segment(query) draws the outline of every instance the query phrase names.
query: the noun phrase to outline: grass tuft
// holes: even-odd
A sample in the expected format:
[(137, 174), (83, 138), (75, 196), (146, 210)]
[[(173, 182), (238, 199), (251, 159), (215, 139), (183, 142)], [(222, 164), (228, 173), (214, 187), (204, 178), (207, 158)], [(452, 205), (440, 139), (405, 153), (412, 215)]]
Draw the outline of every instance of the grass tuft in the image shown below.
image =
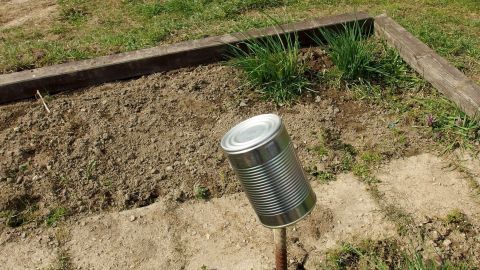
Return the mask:
[(366, 78), (372, 76), (372, 73), (376, 70), (373, 66), (374, 58), (373, 49), (373, 45), (367, 42), (363, 35), (361, 27), (357, 23), (352, 26), (344, 25), (344, 30), (338, 33), (330, 30), (322, 30), (320, 35), (313, 35), (312, 38), (319, 46), (328, 46), (328, 52), (333, 62), (341, 73), (342, 79), (349, 80), (355, 80), (359, 78)]
[(297, 34), (292, 36), (288, 35), (283, 40), (279, 34), (274, 36), (258, 39), (251, 39), (242, 43), (237, 46), (231, 46), (230, 59), (231, 65), (244, 71), (246, 75), (247, 84), (262, 94), (267, 99), (279, 104), (289, 103), (295, 98), (305, 91), (309, 89), (310, 83), (305, 75), (306, 67), (299, 57), (299, 51), (300, 47)]
[(335, 179), (335, 175), (333, 173), (326, 171), (322, 171), (318, 172), (318, 175), (316, 175), (317, 178), (320, 182), (325, 183), (329, 182)]
[(389, 47), (384, 43), (380, 43), (382, 46), (373, 39), (369, 39), (363, 31), (358, 21), (351, 25), (344, 25), (343, 31), (337, 32), (330, 30), (321, 30), (320, 35), (316, 34), (311, 37), (319, 46), (326, 46), (329, 54), (333, 62), (340, 73), (340, 78), (348, 82), (354, 82), (362, 84), (378, 83), (390, 86), (397, 86), (399, 82), (410, 82), (412, 78), (408, 75), (409, 69), (395, 50)]
[(378, 183), (380, 181), (374, 177), (372, 171), (374, 167), (378, 166), (382, 159), (382, 156), (378, 153), (372, 151), (368, 151), (361, 154), (356, 162), (353, 164), (352, 169), (353, 174), (359, 177), (363, 181), (370, 184), (374, 183)]
[(384, 41), (380, 41), (382, 42), (376, 44), (375, 48), (375, 52), (376, 56), (374, 64), (376, 65), (376, 71), (380, 76), (383, 81), (386, 85), (395, 89), (402, 88), (411, 88), (416, 86), (420, 81), (413, 75), (408, 66), (403, 60), (396, 49), (389, 47)]
[(198, 199), (207, 200), (210, 196), (210, 191), (207, 187), (201, 186), (197, 186), (199, 187), (195, 187), (194, 191), (195, 193), (195, 197)]
[(88, 164), (85, 169), (84, 176), (86, 180), (90, 180), (94, 179), (94, 173), (96, 169), (97, 165), (95, 160), (91, 160)]
[(55, 225), (60, 221), (65, 218), (65, 217), (68, 213), (67, 209), (63, 207), (57, 207), (59, 208), (55, 208), (51, 209), (45, 220), (45, 224), (50, 227)]
[(458, 224), (466, 222), (466, 215), (459, 210), (457, 209), (455, 209), (448, 213), (445, 219), (445, 222), (448, 224)]
[(28, 163), (24, 163), (20, 165), (19, 166), (19, 170), (20, 172), (24, 172), (28, 170)]

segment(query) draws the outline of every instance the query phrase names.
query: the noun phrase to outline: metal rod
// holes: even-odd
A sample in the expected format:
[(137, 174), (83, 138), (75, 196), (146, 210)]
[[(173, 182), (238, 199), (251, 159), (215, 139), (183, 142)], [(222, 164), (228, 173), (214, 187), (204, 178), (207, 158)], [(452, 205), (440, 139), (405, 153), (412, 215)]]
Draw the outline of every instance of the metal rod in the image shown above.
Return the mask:
[(274, 236), (275, 250), (275, 258), (276, 270), (287, 270), (287, 255), (286, 234), (286, 229), (284, 228), (280, 228), (278, 229), (273, 229)]

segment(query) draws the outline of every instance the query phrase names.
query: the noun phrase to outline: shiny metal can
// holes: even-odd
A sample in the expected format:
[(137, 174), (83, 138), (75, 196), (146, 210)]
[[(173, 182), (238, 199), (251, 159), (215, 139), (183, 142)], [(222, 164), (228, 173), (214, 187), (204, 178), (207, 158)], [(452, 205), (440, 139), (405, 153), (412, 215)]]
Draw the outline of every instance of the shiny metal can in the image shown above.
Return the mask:
[(316, 196), (307, 180), (290, 138), (280, 117), (274, 114), (263, 114), (248, 119), (236, 125), (225, 134), (221, 141), (221, 146), (244, 189), (247, 196), (262, 224), (270, 228), (282, 228), (297, 222), (310, 213), (316, 202)]

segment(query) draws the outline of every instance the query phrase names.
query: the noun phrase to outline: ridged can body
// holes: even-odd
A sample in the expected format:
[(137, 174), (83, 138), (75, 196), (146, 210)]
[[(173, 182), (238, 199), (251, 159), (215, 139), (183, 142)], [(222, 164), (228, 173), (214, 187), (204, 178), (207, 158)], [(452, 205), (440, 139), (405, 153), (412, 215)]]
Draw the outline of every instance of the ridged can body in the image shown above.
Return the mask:
[(221, 146), (244, 189), (247, 196), (262, 224), (270, 228), (279, 228), (288, 226), (298, 221), (307, 215), (313, 208), (316, 202), (316, 196), (307, 180), (287, 131), (279, 116), (272, 114), (266, 114), (253, 117), (238, 124), (225, 134), (221, 142)]

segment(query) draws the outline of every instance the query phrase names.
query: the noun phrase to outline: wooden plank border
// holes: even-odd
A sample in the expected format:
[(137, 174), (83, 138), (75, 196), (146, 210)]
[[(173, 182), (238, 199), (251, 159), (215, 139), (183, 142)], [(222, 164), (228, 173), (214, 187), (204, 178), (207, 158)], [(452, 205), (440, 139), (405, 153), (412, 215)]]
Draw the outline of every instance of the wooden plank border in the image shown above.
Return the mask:
[(365, 13), (360, 12), (321, 18), (295, 23), (243, 32), (212, 37), (145, 49), (86, 60), (72, 62), (9, 74), (0, 75), (0, 103), (4, 103), (22, 99), (34, 97), (37, 90), (51, 94), (66, 90), (71, 90), (116, 80), (127, 79), (144, 75), (159, 72), (185, 67), (216, 62), (223, 59), (229, 45), (235, 45), (249, 38), (259, 38), (278, 34), (285, 35), (298, 34), (302, 46), (310, 45), (312, 41), (307, 37), (320, 29), (342, 30), (345, 24), (352, 24), (357, 20), (365, 32), (370, 33), (373, 26), (373, 17)]
[(388, 16), (383, 14), (376, 17), (374, 25), (375, 33), (397, 49), (401, 57), (416, 71), (467, 114), (472, 117), (477, 118), (480, 116), (480, 86), (476, 84), (473, 80), (469, 78), (443, 58), (436, 53), (425, 44)]

